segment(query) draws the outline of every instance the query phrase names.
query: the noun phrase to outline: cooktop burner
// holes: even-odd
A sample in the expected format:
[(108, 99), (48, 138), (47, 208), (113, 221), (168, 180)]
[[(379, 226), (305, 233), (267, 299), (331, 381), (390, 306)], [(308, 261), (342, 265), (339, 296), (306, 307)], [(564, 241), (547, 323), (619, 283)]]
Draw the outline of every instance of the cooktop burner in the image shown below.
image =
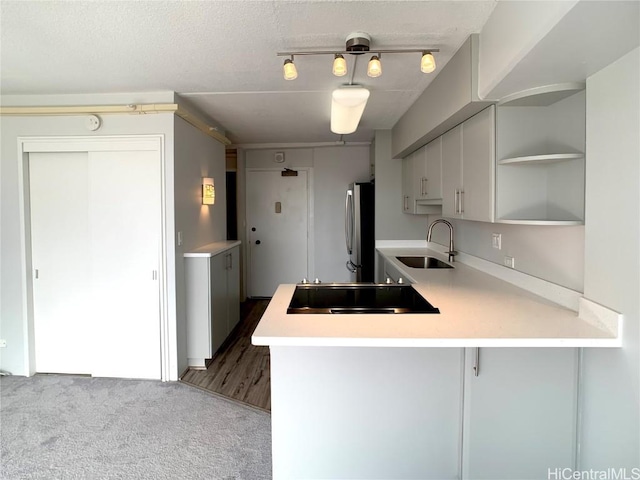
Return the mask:
[(287, 314), (401, 314), (418, 313), (423, 314), (440, 313), (438, 309), (425, 300), (411, 285), (363, 284), (327, 284), (297, 285), (287, 310)]

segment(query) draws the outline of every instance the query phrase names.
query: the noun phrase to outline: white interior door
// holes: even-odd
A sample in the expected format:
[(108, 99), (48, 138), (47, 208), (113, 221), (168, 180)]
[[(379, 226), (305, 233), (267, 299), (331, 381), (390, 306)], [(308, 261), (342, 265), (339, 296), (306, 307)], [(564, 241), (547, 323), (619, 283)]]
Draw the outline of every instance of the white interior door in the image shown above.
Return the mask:
[(65, 373), (90, 374), (92, 370), (92, 327), (89, 313), (91, 309), (90, 294), (90, 267), (88, 263), (90, 230), (87, 199), (88, 193), (87, 173), (88, 168), (86, 153), (31, 153), (29, 157), (31, 237), (34, 278), (33, 282), (35, 357), (37, 371), (43, 373)]
[(308, 176), (306, 171), (298, 171), (298, 176), (282, 176), (281, 171), (248, 170), (246, 179), (247, 199), (247, 235), (249, 246), (249, 283), (248, 294), (252, 297), (271, 297), (280, 283), (296, 283), (308, 276), (308, 232), (309, 222), (308, 199)]
[(160, 160), (158, 152), (148, 151), (89, 152), (89, 204), (91, 208), (91, 243), (90, 256), (93, 275), (92, 308), (92, 321), (96, 326), (93, 376), (109, 377), (161, 378), (160, 346), (159, 269), (161, 231), (161, 193)]
[(33, 265), (38, 277), (34, 282), (34, 328), (37, 372), (88, 373), (96, 376), (161, 378), (159, 279), (161, 232), (161, 193), (160, 156), (158, 151), (108, 152), (30, 154), (31, 235)]

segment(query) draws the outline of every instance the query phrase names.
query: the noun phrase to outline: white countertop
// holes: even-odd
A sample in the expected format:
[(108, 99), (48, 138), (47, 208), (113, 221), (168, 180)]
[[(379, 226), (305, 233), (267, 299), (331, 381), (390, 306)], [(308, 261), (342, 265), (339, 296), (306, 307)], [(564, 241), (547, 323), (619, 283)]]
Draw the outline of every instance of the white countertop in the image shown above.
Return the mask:
[(182, 255), (185, 257), (211, 257), (217, 255), (226, 251), (242, 243), (238, 240), (233, 240), (231, 241), (225, 241), (215, 242), (193, 250), (189, 252), (186, 252)]
[(453, 269), (416, 269), (407, 267), (397, 260), (395, 256), (428, 254), (446, 261), (446, 256), (424, 248), (377, 248), (392, 264), (414, 282), (414, 288), (433, 305), (440, 309), (440, 314), (370, 314), (348, 315), (314, 314), (289, 314), (285, 313), (296, 285), (280, 285), (252, 337), (254, 345), (303, 346), (434, 347), (620, 347), (620, 336), (595, 322), (579, 317), (577, 312), (561, 306), (475, 268), (456, 262)]

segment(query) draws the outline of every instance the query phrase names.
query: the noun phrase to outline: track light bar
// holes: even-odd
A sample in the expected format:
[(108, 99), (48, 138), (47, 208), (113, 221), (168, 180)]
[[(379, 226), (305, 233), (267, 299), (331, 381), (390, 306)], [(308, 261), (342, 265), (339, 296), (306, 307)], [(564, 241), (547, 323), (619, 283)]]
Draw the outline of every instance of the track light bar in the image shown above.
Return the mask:
[(353, 55), (357, 55), (365, 53), (379, 54), (398, 53), (437, 53), (441, 50), (434, 48), (421, 48), (417, 49), (372, 49), (368, 51), (349, 51), (345, 50), (341, 51), (336, 50), (318, 51), (307, 51), (285, 52), (278, 52), (276, 56), (285, 56), (324, 55), (344, 55), (348, 54)]

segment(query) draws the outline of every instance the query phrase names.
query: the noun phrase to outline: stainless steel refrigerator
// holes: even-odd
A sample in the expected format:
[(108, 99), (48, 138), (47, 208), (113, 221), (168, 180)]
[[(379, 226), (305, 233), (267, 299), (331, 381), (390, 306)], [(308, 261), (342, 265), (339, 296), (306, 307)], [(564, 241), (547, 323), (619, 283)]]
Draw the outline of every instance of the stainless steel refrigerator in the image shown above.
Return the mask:
[(352, 183), (346, 192), (345, 207), (345, 235), (347, 251), (349, 258), (345, 265), (351, 273), (351, 281), (356, 282), (374, 282), (375, 233), (374, 228), (374, 183)]

